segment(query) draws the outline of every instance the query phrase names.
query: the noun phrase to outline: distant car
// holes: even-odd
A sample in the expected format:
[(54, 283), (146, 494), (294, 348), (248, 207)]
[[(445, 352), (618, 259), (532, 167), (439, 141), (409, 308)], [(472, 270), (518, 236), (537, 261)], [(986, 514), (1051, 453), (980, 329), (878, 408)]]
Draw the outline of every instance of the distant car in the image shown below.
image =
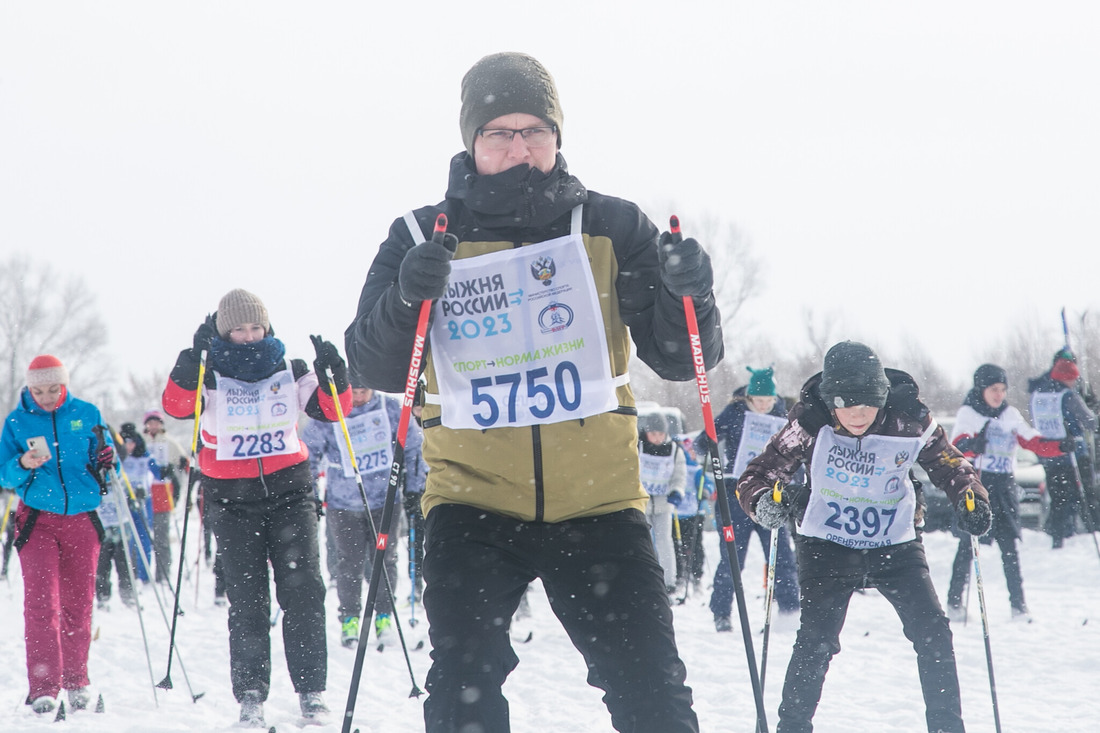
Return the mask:
[(1020, 503), (1020, 522), (1023, 527), (1041, 530), (1049, 509), (1049, 497), (1046, 491), (1046, 483), (1045, 470), (1034, 453), (1028, 450), (1020, 449), (1017, 454), (1016, 482), (1018, 486), (1018, 495)]

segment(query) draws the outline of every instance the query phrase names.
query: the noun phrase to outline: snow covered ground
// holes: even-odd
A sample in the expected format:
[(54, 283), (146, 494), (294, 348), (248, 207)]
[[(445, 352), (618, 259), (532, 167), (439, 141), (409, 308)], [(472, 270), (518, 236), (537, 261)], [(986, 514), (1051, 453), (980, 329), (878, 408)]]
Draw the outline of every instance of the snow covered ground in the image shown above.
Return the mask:
[[(204, 566), (198, 576), (198, 603), (194, 583), (185, 580), (172, 691), (153, 693), (136, 613), (114, 600), (111, 612), (96, 613), (90, 661), (92, 684), (105, 697), (106, 713), (70, 713), (64, 724), (35, 716), (27, 706), (19, 565), (13, 557), (9, 585), (0, 584), (0, 661), (0, 731), (66, 730), (112, 733), (159, 731), (234, 731), (239, 709), (229, 689), (226, 609), (214, 607), (212, 575)], [(1025, 529), (1022, 557), (1027, 597), (1034, 621), (1030, 625), (1012, 621), (997, 550), (983, 547), (982, 564), (1001, 724), (1004, 732), (1100, 731), (1100, 559), (1090, 536), (1076, 536), (1055, 553), (1045, 535)], [(925, 730), (914, 655), (889, 604), (874, 591), (854, 597), (842, 639), (843, 650), (832, 665), (814, 727), (820, 733), (909, 733)], [(586, 686), (584, 664), (551, 614), (540, 587), (534, 587), (530, 643), (516, 645), (522, 662), (506, 684), (514, 731), (588, 732), (612, 730), (598, 690)], [(716, 634), (704, 594), (676, 607), (676, 632), (703, 731), (753, 731), (754, 709), (741, 633)], [(380, 653), (368, 650), (354, 724), (363, 733), (422, 731), (422, 701), (408, 697), (413, 685), (398, 648)], [(953, 625), (968, 731), (994, 731), (993, 712), (976, 590), (970, 594), (971, 622)], [(338, 731), (355, 654), (339, 646), (335, 591), (329, 591), (329, 701), (333, 723), (317, 730)], [(267, 722), (282, 731), (296, 729), (298, 707), (282, 659), (281, 635), (276, 628), (273, 638), (272, 694), (266, 708)], [(795, 630), (774, 629), (771, 638), (765, 696), (770, 728), (774, 729), (783, 678)], [(168, 632), (151, 592), (142, 595), (155, 681), (165, 674)], [(764, 555), (754, 546), (744, 578), (758, 657), (763, 619), (761, 578)], [(943, 597), (957, 541), (943, 532), (925, 536), (935, 581)], [(417, 682), (421, 686), (430, 661), (427, 649), (409, 652)], [(407, 636), (417, 639), (427, 633), (424, 622), (410, 629), (408, 608), (401, 615)], [(710, 574), (718, 552), (716, 532), (706, 533)], [(187, 683), (203, 697), (193, 704)]]

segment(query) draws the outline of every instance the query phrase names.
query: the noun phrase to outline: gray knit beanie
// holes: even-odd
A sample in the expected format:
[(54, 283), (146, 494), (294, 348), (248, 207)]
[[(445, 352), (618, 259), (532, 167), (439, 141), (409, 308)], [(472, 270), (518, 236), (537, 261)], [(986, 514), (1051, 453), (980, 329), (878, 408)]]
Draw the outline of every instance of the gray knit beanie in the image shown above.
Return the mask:
[(831, 347), (825, 356), (819, 391), (829, 409), (853, 407), (859, 405), (881, 408), (885, 405), (889, 391), (890, 385), (878, 356), (865, 344), (846, 340)]
[(543, 65), (531, 56), (515, 52), (502, 52), (483, 57), (464, 76), (461, 87), (460, 131), (467, 151), (473, 156), (475, 138), (479, 129), (492, 120), (503, 115), (519, 113), (531, 114), (555, 125), (558, 131), (557, 144), (560, 149), (563, 121), (563, 115), (553, 78)]
[(668, 433), (669, 429), (668, 422), (664, 415), (658, 412), (652, 412), (639, 416), (638, 421), (638, 428), (640, 432), (653, 432)]
[(247, 324), (256, 323), (263, 326), (266, 334), (271, 333), (268, 311), (259, 297), (243, 289), (234, 289), (225, 294), (219, 303), (216, 316), (217, 331), (224, 340), (235, 327)]

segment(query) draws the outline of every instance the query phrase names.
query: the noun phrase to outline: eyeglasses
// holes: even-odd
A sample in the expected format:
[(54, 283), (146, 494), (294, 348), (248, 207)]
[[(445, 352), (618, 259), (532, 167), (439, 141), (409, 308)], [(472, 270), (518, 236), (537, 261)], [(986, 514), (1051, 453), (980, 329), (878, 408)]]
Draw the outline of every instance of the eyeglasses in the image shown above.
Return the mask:
[(556, 125), (517, 129), (479, 129), (478, 134), (488, 149), (497, 150), (507, 149), (511, 144), (515, 135), (520, 134), (526, 145), (530, 148), (543, 147), (556, 141)]

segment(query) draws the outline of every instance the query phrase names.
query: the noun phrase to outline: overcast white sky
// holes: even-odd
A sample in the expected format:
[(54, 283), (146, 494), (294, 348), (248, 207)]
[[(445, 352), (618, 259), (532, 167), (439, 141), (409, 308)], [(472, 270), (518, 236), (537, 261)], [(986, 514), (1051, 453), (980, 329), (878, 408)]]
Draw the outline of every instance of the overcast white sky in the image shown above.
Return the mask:
[[(557, 79), (565, 114), (563, 151), (573, 172), (592, 189), (655, 206), (675, 205), (690, 233), (692, 218), (715, 213), (741, 225), (767, 264), (766, 291), (747, 312), (756, 328), (797, 346), (804, 307), (842, 319), (851, 335), (886, 350), (920, 342), (959, 378), (969, 377), (984, 347), (1008, 334), (1015, 319), (1034, 312), (1049, 322), (1052, 348), (1061, 338), (1057, 310), (1098, 307), (1100, 262), (1100, 2), (590, 2), (117, 2), (59, 3), (1, 1), (0, 6), (0, 252), (23, 251), (57, 271), (87, 277), (111, 328), (111, 347), (121, 370), (166, 370), (225, 291), (242, 286), (261, 295), (292, 354), (312, 357), (307, 334), (320, 333), (341, 345), (367, 268), (394, 217), (443, 197), (448, 158), (462, 147), (457, 124), (460, 77), (478, 57), (500, 50), (523, 50), (542, 60)], [(671, 212), (648, 209), (660, 227)]]

